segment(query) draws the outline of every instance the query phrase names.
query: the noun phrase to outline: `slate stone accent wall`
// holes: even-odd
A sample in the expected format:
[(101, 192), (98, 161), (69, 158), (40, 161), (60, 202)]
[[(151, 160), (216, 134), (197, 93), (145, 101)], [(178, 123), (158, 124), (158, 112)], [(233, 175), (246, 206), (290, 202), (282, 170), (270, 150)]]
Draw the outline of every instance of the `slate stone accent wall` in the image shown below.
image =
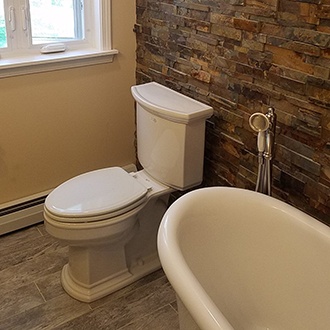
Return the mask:
[(162, 0), (137, 0), (137, 23), (135, 27), (137, 38), (137, 82), (141, 83), (153, 80), (214, 107), (216, 113), (207, 124), (205, 162), (205, 186), (220, 185), (242, 187), (254, 190), (257, 170), (256, 134), (249, 128), (248, 117), (255, 112), (265, 112), (269, 106), (273, 106), (277, 112), (276, 147), (273, 188), (275, 196), (290, 203), (324, 222), (330, 223), (330, 0)]

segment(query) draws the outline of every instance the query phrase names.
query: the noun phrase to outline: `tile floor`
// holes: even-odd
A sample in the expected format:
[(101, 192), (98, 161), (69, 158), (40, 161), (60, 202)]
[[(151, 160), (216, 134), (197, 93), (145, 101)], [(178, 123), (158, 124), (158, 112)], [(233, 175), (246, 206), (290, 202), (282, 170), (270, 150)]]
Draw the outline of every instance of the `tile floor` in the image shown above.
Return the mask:
[(60, 270), (67, 261), (67, 247), (58, 242), (48, 235), (42, 223), (4, 236), (0, 236), (0, 329), (10, 330), (47, 329), (70, 329), (89, 330), (93, 329), (148, 330), (179, 330), (179, 325), (174, 292), (167, 280), (162, 270), (156, 272), (123, 289), (95, 302), (89, 304), (80, 302), (67, 295), (63, 290), (60, 284)]

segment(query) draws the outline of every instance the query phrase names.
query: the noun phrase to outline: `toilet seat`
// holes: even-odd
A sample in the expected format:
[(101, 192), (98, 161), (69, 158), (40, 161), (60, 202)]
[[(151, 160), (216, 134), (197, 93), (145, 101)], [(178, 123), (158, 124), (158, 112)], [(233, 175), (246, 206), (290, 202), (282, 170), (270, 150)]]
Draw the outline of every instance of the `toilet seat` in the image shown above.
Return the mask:
[(111, 218), (127, 212), (135, 208), (146, 201), (147, 197), (148, 187), (121, 168), (117, 167), (112, 167), (86, 173), (73, 178), (63, 183), (49, 194), (45, 202), (45, 212), (52, 220), (62, 222), (70, 223), (93, 222)]

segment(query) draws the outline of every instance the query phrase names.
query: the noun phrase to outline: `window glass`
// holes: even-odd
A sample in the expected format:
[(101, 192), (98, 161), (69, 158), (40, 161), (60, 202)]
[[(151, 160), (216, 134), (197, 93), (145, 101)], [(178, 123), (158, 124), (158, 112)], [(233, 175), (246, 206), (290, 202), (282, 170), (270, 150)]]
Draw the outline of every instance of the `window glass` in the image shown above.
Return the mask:
[(82, 39), (82, 22), (83, 24), (82, 15), (82, 5), (81, 1), (69, 0), (30, 0), (30, 16), (31, 24), (32, 44), (39, 44), (51, 42), (60, 42)]
[(5, 23), (4, 6), (3, 0), (0, 0), (0, 48), (8, 47), (7, 46), (7, 40)]

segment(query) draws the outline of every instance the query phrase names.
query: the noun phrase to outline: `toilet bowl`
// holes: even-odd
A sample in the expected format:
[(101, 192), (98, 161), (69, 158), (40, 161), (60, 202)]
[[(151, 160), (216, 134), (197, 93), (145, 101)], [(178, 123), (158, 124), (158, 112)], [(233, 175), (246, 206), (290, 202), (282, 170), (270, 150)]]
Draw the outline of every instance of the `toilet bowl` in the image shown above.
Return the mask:
[(183, 190), (199, 184), (202, 179), (204, 144), (205, 121), (213, 112), (212, 108), (156, 83), (151, 83), (132, 87), (132, 93), (137, 103), (137, 135), (138, 157), (144, 170), (129, 173), (119, 167), (113, 167), (97, 170), (80, 175), (65, 182), (53, 190), (46, 199), (44, 210), (45, 227), (49, 234), (69, 245), (69, 260), (61, 272), (61, 283), (66, 292), (80, 301), (89, 302), (99, 299), (119, 289), (160, 268), (156, 242), (159, 224), (167, 208), (170, 194), (177, 189)]

